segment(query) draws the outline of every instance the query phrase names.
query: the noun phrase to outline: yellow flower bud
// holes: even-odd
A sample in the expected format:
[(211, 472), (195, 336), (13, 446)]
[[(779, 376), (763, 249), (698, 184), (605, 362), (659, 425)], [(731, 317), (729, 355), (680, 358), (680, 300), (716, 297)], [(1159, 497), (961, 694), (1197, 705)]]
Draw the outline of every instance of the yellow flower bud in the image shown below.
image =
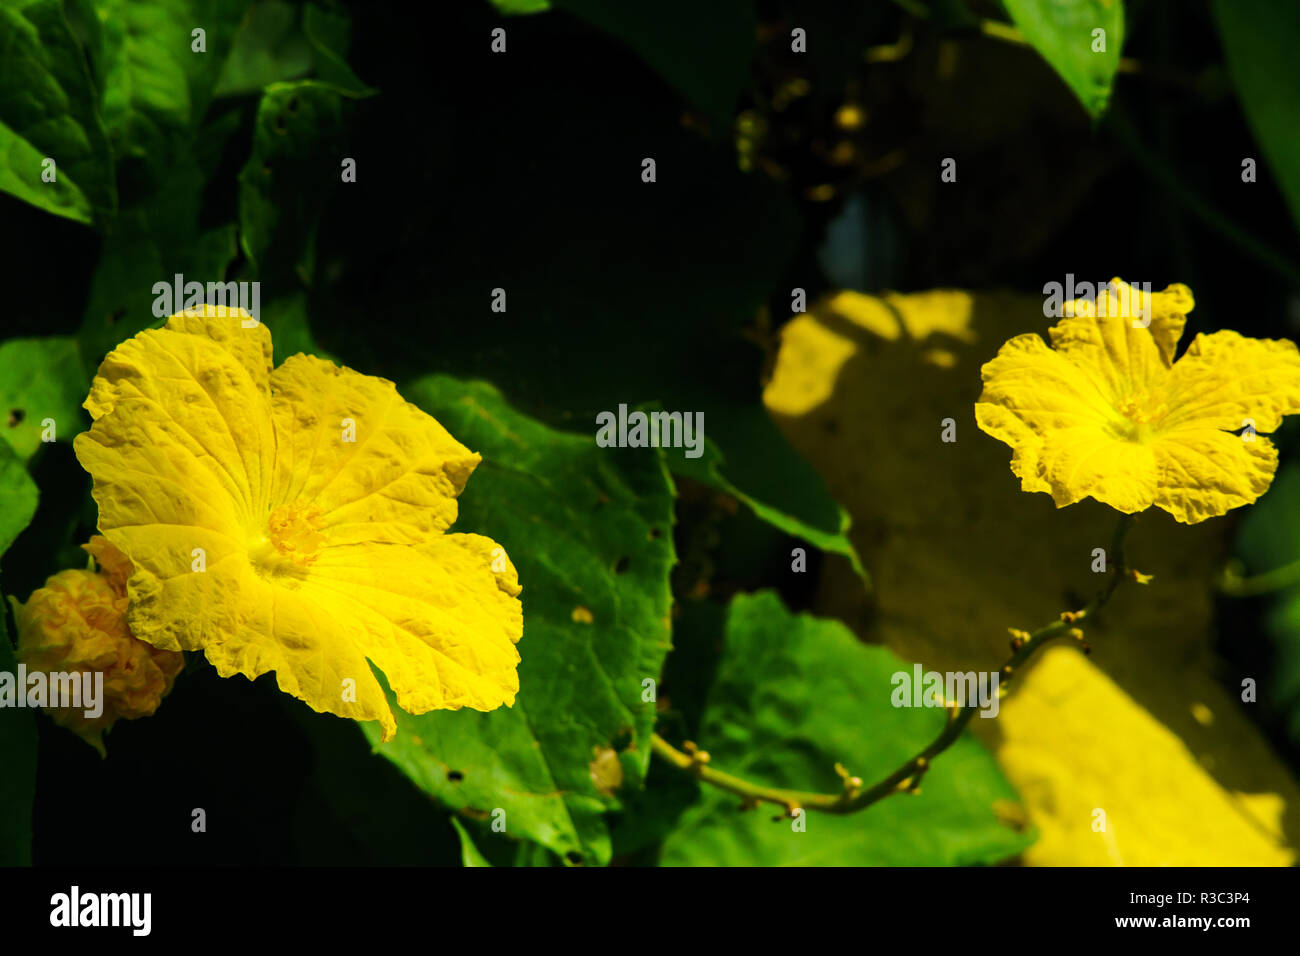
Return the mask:
[(97, 557), (103, 572), (68, 569), (52, 576), (22, 604), (11, 598), (18, 634), (17, 656), (29, 673), (102, 674), (102, 695), (93, 709), (85, 698), (81, 706), (57, 707), (52, 695), (45, 710), (55, 722), (72, 730), (105, 755), (102, 736), (116, 721), (153, 715), (185, 663), (181, 653), (161, 650), (135, 638), (127, 625), (125, 583), (132, 570), (128, 558), (98, 535), (85, 548)]

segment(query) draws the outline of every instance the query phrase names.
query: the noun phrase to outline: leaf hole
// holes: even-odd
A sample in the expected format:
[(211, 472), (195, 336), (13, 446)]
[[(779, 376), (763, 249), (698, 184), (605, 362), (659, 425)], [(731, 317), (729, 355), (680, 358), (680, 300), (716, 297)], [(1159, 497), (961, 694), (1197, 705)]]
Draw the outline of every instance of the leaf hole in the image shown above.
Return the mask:
[(450, 770), (447, 774), (447, 779), (453, 783), (459, 783), (464, 780), (464, 775), (462, 772), (455, 770)]
[(570, 863), (574, 865), (580, 865), (585, 861), (579, 852), (572, 850), (565, 853), (565, 859)]
[(25, 411), (20, 408), (14, 408), (9, 411), (8, 418), (8, 427), (12, 428), (18, 426), (25, 418)]
[(623, 556), (616, 561), (613, 569), (615, 574), (622, 574), (626, 572), (630, 564), (630, 558), (626, 556)]

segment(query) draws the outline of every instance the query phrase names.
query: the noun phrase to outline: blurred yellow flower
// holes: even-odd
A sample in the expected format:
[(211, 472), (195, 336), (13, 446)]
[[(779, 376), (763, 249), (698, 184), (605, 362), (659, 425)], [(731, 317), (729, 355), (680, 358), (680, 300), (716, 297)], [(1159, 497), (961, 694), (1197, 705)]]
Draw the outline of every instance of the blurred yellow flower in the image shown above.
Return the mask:
[(1256, 500), (1270, 486), (1277, 464), (1277, 449), (1263, 434), (1277, 429), (1283, 416), (1300, 412), (1300, 353), (1291, 341), (1250, 339), (1230, 330), (1198, 335), (1176, 363), (1173, 356), (1193, 301), (1189, 288), (1178, 284), (1150, 295), (1115, 278), (1093, 301), (1066, 303), (1063, 319), (1050, 330), (1051, 347), (1037, 333), (1012, 337), (982, 369), (984, 388), (975, 408), (978, 426), (1014, 449), (1011, 467), (1025, 491), (1050, 492), (1059, 508), (1090, 496), (1126, 514), (1157, 506), (1184, 523), (1195, 523)]
[(272, 370), (270, 333), (264, 325), (210, 306), (172, 316), (163, 329), (140, 333), (105, 357), (85, 404), (95, 423), (74, 442), (78, 459), (93, 477), (101, 532), (131, 560), (129, 623), (136, 636), (162, 649), (201, 650), (222, 676), (275, 674), (279, 687), (319, 711), (381, 723), (385, 741), (397, 732), (394, 718), (371, 664), (384, 673), (400, 707), (412, 713), (467, 707), (487, 711), (515, 700), (522, 620), (517, 574), (501, 547), (479, 535), (445, 533), (457, 517), (457, 496), (480, 460), (427, 414), (402, 399), (393, 383), (299, 353)]
[(84, 547), (97, 558), (103, 573), (87, 570), (66, 570), (52, 576), (22, 604), (11, 598), (18, 634), (17, 656), (29, 673), (103, 674), (101, 707), (98, 715), (87, 716), (87, 699), (74, 706), (46, 706), (47, 713), (57, 723), (74, 731), (104, 755), (103, 735), (118, 720), (152, 716), (185, 663), (181, 653), (157, 649), (133, 637), (127, 625), (126, 577), (130, 574), (129, 560), (103, 538), (97, 535)]

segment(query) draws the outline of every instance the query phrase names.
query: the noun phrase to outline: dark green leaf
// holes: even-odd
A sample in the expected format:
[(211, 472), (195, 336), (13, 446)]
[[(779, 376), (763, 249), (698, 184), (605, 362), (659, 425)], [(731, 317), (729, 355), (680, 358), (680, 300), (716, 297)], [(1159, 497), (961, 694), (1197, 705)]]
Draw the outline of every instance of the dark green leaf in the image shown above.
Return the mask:
[(1293, 221), (1300, 227), (1300, 73), (1294, 63), (1294, 45), (1300, 34), (1300, 5), (1259, 0), (1215, 0), (1213, 6), (1230, 71), (1245, 113), (1257, 141), (1290, 206)]
[(656, 3), (611, 3), (606, 0), (555, 0), (555, 7), (569, 11), (621, 40), (714, 122), (716, 133), (726, 135), (740, 96), (750, 80), (750, 63), (755, 45), (756, 22), (752, 4), (741, 0), (717, 0), (704, 6), (693, 0), (660, 0)]
[(240, 175), (239, 212), (242, 247), (260, 279), (296, 276), (305, 286), (310, 284), (314, 265), (313, 233), (328, 192), (341, 181), (343, 155), (338, 148), (342, 132), (341, 95), (336, 89), (314, 81), (270, 85), (258, 105), (252, 153)]
[[(598, 449), (593, 438), (554, 431), (512, 410), (492, 386), (432, 375), (402, 388), (403, 395), (434, 415), (453, 435), (484, 457), (461, 498), (456, 530), (488, 535), (505, 547), (518, 569), (523, 588), (524, 634), (521, 642), (520, 691), (514, 706), (485, 714), (466, 710), (413, 716), (397, 711), (398, 737), (377, 750), (402, 767), (417, 785), (452, 807), (486, 815), (504, 809), (507, 836), (536, 841), (570, 862), (605, 863), (611, 854), (605, 812), (617, 805), (617, 786), (598, 787), (592, 762), (605, 751), (616, 750), (625, 787), (645, 777), (655, 704), (643, 700), (643, 681), (657, 679), (669, 644), (669, 572), (672, 562), (672, 485), (657, 451)], [(375, 726), (363, 724), (368, 735), (377, 742)]]
[(235, 96), (257, 91), (271, 83), (296, 79), (306, 74), (312, 67), (312, 46), (298, 26), (298, 6), (281, 0), (261, 0), (252, 4), (237, 33), (213, 93), (214, 97)]

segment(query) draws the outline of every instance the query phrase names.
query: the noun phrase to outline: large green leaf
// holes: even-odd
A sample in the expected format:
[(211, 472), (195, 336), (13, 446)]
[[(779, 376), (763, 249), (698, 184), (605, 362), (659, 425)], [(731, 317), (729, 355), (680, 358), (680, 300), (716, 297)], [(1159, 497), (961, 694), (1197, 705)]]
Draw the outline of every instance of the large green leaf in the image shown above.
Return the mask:
[(1293, 219), (1300, 227), (1300, 72), (1295, 68), (1293, 44), (1300, 35), (1300, 5), (1269, 0), (1216, 0), (1213, 4), (1230, 72), (1251, 128), (1289, 204)]
[(437, 417), (457, 438), (484, 456), (461, 499), (456, 529), (489, 535), (504, 546), (516, 565), (523, 586), (524, 634), (521, 641), (520, 692), (513, 707), (482, 713), (465, 710), (412, 716), (397, 710), (398, 737), (381, 745), (374, 725), (362, 725), (381, 753), (396, 763), (419, 786), (449, 806), (481, 815), (504, 809), (507, 835), (536, 841), (570, 862), (605, 863), (611, 854), (605, 812), (618, 805), (611, 777), (637, 787), (646, 772), (655, 704), (643, 699), (643, 681), (657, 680), (669, 643), (669, 571), (673, 562), (671, 482), (657, 451), (598, 449), (593, 438), (557, 432), (512, 410), (492, 386), (432, 375), (403, 387), (403, 395)]
[[(126, 176), (132, 190), (147, 192), (153, 184), (162, 181), (189, 138), (202, 122), (249, 0), (95, 0), (103, 24), (105, 75), (103, 113), (119, 163), (126, 166)], [(204, 29), (204, 52), (195, 52), (193, 30)]]
[[(29, 864), (31, 860), (31, 813), (35, 786), (37, 745), (35, 722), (30, 710), (0, 706), (0, 866)], [(0, 442), (0, 556), (4, 553), (31, 520), (35, 512), (38, 498), (37, 488), (20, 461), (5, 443)], [(6, 609), (0, 606), (0, 672), (16, 674), (16, 664), (6, 625)]]
[(88, 391), (89, 384), (76, 339), (68, 336), (25, 339), (13, 339), (0, 343), (0, 434), (25, 462), (41, 444), (47, 421), (52, 420), (55, 438), (69, 441), (83, 426), (81, 404)]
[[(111, 212), (116, 204), (113, 161), (106, 132), (97, 109), (97, 96), (83, 49), (71, 29), (59, 0), (6, 0), (0, 4), (0, 62), (4, 65), (5, 81), (0, 87), (0, 189), (50, 212), (86, 223)], [(42, 177), (46, 157), (55, 160), (55, 182), (45, 182)]]
[[(1108, 104), (1119, 63), (1125, 25), (1123, 0), (1003, 0), (1006, 9), (1024, 36), (1062, 78), (1094, 119), (1100, 117)], [(1105, 32), (1100, 36), (1096, 34), (1097, 29)]]
[[(943, 710), (894, 708), (892, 674), (912, 667), (882, 647), (863, 645), (840, 623), (789, 613), (776, 595), (768, 592), (734, 598), (727, 617), (724, 652), (696, 740), (718, 767), (746, 779), (774, 786), (835, 792), (842, 786), (833, 768), (837, 761), (868, 782), (893, 770), (935, 737), (946, 721)], [(1001, 823), (995, 805), (1017, 799), (985, 749), (968, 734), (935, 760), (918, 794), (893, 796), (857, 814), (842, 816), (807, 813), (804, 832), (797, 832), (789, 818), (773, 822), (769, 809), (740, 812), (737, 797), (704, 786), (700, 803), (686, 812), (663, 846), (662, 863), (674, 865), (955, 865), (998, 862), (1016, 854), (1031, 842), (1030, 836)]]

